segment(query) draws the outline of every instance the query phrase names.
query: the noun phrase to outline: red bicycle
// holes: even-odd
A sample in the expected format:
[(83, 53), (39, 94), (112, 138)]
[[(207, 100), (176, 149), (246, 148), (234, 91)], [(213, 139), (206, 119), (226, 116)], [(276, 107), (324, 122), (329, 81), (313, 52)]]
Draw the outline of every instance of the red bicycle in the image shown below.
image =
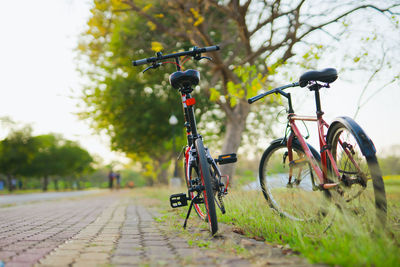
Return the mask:
[[(353, 119), (346, 117), (338, 117), (329, 125), (324, 121), (321, 106), (319, 90), (323, 88), (329, 88), (329, 84), (335, 81), (338, 77), (336, 69), (331, 68), (320, 71), (309, 71), (303, 74), (297, 82), (273, 89), (249, 99), (250, 104), (270, 94), (279, 94), (288, 99), (288, 121), (285, 136), (272, 142), (262, 155), (259, 167), (259, 179), (263, 194), (270, 206), (284, 216), (294, 220), (310, 220), (326, 214), (328, 205), (327, 201), (334, 202), (340, 210), (363, 216), (371, 223), (376, 219), (384, 225), (386, 221), (387, 205), (384, 185), (373, 142)], [(294, 113), (290, 94), (282, 90), (297, 86), (306, 87), (315, 93), (316, 116), (301, 116)], [(296, 125), (296, 121), (312, 121), (317, 123), (320, 148), (319, 152), (307, 143)], [(328, 129), (325, 135), (324, 129)]]

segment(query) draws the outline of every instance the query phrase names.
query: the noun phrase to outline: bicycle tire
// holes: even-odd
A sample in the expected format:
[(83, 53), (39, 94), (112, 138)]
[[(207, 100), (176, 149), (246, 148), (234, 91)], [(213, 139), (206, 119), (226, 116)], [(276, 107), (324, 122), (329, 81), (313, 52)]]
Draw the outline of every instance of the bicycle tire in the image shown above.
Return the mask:
[(217, 218), (215, 205), (214, 192), (212, 184), (210, 169), (211, 167), (208, 162), (205, 149), (201, 138), (197, 138), (195, 142), (196, 151), (197, 151), (198, 162), (198, 166), (200, 171), (201, 181), (204, 188), (203, 192), (204, 200), (204, 204), (206, 209), (207, 215), (206, 221), (207, 221), (212, 235), (216, 234), (218, 230)]
[[(327, 212), (325, 208), (327, 199), (324, 191), (318, 188), (319, 181), (310, 164), (300, 144), (297, 140), (293, 140), (292, 147), (294, 161), (299, 161), (299, 163), (292, 164), (292, 168), (289, 165), (287, 142), (283, 139), (277, 139), (264, 152), (260, 161), (259, 172), (259, 179), (263, 194), (270, 207), (275, 210), (282, 216), (297, 221), (307, 221), (316, 219), (325, 216)], [(309, 145), (308, 145), (316, 161), (320, 162), (320, 157), (317, 151)], [(289, 177), (294, 178), (294, 180), (289, 182)], [(290, 177), (290, 170), (294, 175)], [(304, 168), (300, 165), (307, 166)]]
[[(377, 226), (379, 225), (383, 226), (386, 224), (387, 210), (387, 204), (384, 184), (380, 168), (375, 153), (369, 153), (366, 157), (362, 151), (366, 151), (366, 145), (358, 140), (365, 140), (365, 134), (360, 127), (364, 137), (363, 139), (349, 126), (341, 122), (335, 122), (328, 131), (327, 142), (331, 148), (331, 152), (341, 175), (341, 180), (339, 188), (335, 191), (330, 190), (331, 196), (337, 196), (345, 200), (341, 202), (343, 210), (350, 211), (350, 214), (362, 215), (367, 222)], [(350, 186), (343, 181), (344, 177), (348, 181), (361, 181), (358, 183), (350, 184)], [(332, 173), (334, 169), (330, 163), (329, 167)], [(337, 178), (333, 177), (332, 180), (338, 182)], [(354, 121), (350, 121), (354, 124), (359, 127)], [(375, 223), (380, 221), (380, 224)]]

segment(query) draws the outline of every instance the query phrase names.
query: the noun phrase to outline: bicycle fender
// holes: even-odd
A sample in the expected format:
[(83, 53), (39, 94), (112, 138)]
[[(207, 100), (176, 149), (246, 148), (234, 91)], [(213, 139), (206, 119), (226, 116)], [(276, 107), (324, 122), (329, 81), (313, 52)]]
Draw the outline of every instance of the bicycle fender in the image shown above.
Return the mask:
[(368, 158), (368, 157), (375, 156), (376, 152), (376, 149), (372, 141), (361, 127), (351, 118), (346, 116), (341, 116), (343, 117), (338, 117), (334, 119), (334, 120), (330, 126), (327, 133), (327, 140), (330, 141), (332, 133), (333, 126), (338, 123), (340, 123), (347, 127), (354, 135), (357, 142), (360, 147), (361, 151), (364, 156)]
[[(322, 160), (320, 159), (320, 155), (319, 153), (313, 146), (308, 143), (307, 144), (307, 145), (315, 158), (318, 160)], [(274, 140), (269, 144), (281, 143), (286, 144), (287, 142), (288, 141), (284, 138), (279, 138)], [(295, 144), (300, 147), (302, 147), (301, 146), (300, 142), (296, 139), (294, 139), (293, 142), (293, 144)]]

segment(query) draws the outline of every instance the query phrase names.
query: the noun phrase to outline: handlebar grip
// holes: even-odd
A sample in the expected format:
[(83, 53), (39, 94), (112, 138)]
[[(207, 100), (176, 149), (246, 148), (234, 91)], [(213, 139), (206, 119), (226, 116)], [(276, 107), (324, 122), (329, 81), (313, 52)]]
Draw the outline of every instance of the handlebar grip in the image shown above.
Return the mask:
[(132, 61), (133, 66), (137, 66), (142, 65), (148, 63), (148, 59), (146, 58), (147, 59), (142, 59), (134, 61)]
[(220, 48), (217, 44), (216, 46), (212, 46), (206, 47), (203, 48), (205, 52), (208, 52), (220, 50)]
[(265, 96), (265, 94), (262, 94), (258, 95), (248, 99), (248, 103), (251, 104), (261, 99)]

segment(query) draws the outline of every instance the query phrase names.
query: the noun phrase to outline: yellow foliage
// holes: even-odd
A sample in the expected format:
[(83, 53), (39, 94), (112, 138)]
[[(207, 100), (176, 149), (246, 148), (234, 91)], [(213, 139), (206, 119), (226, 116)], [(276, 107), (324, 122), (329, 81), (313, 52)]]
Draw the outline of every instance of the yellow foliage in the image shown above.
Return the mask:
[(150, 9), (153, 5), (154, 4), (149, 4), (145, 6), (142, 10), (144, 12), (145, 12)]
[(190, 10), (195, 18), (198, 18), (199, 14), (199, 12), (193, 8), (190, 8)]
[(230, 103), (231, 107), (237, 106), (236, 105), (238, 101), (239, 100), (235, 97), (231, 97), (230, 99)]
[(154, 42), (151, 43), (151, 49), (156, 52), (160, 52), (159, 51), (163, 50), (163, 45), (159, 42), (154, 41)]
[(117, 9), (122, 8), (126, 6), (127, 5), (121, 2), (123, 1), (119, 0), (111, 0), (111, 6), (115, 9)]
[(157, 30), (156, 29), (157, 27), (156, 26), (153, 22), (149, 21), (148, 20), (147, 24), (151, 31)]
[(220, 97), (220, 92), (218, 91), (214, 88), (210, 88), (210, 101), (214, 101), (213, 102), (217, 101)]
[[(196, 20), (193, 25), (196, 27), (197, 26), (203, 23), (204, 21), (204, 17), (200, 15), (199, 11), (198, 11), (193, 8), (190, 9), (190, 10)], [(190, 24), (193, 20), (188, 20)]]
[(203, 23), (204, 19), (205, 18), (201, 16), (201, 18), (200, 16), (194, 24), (193, 24), (195, 27)]

